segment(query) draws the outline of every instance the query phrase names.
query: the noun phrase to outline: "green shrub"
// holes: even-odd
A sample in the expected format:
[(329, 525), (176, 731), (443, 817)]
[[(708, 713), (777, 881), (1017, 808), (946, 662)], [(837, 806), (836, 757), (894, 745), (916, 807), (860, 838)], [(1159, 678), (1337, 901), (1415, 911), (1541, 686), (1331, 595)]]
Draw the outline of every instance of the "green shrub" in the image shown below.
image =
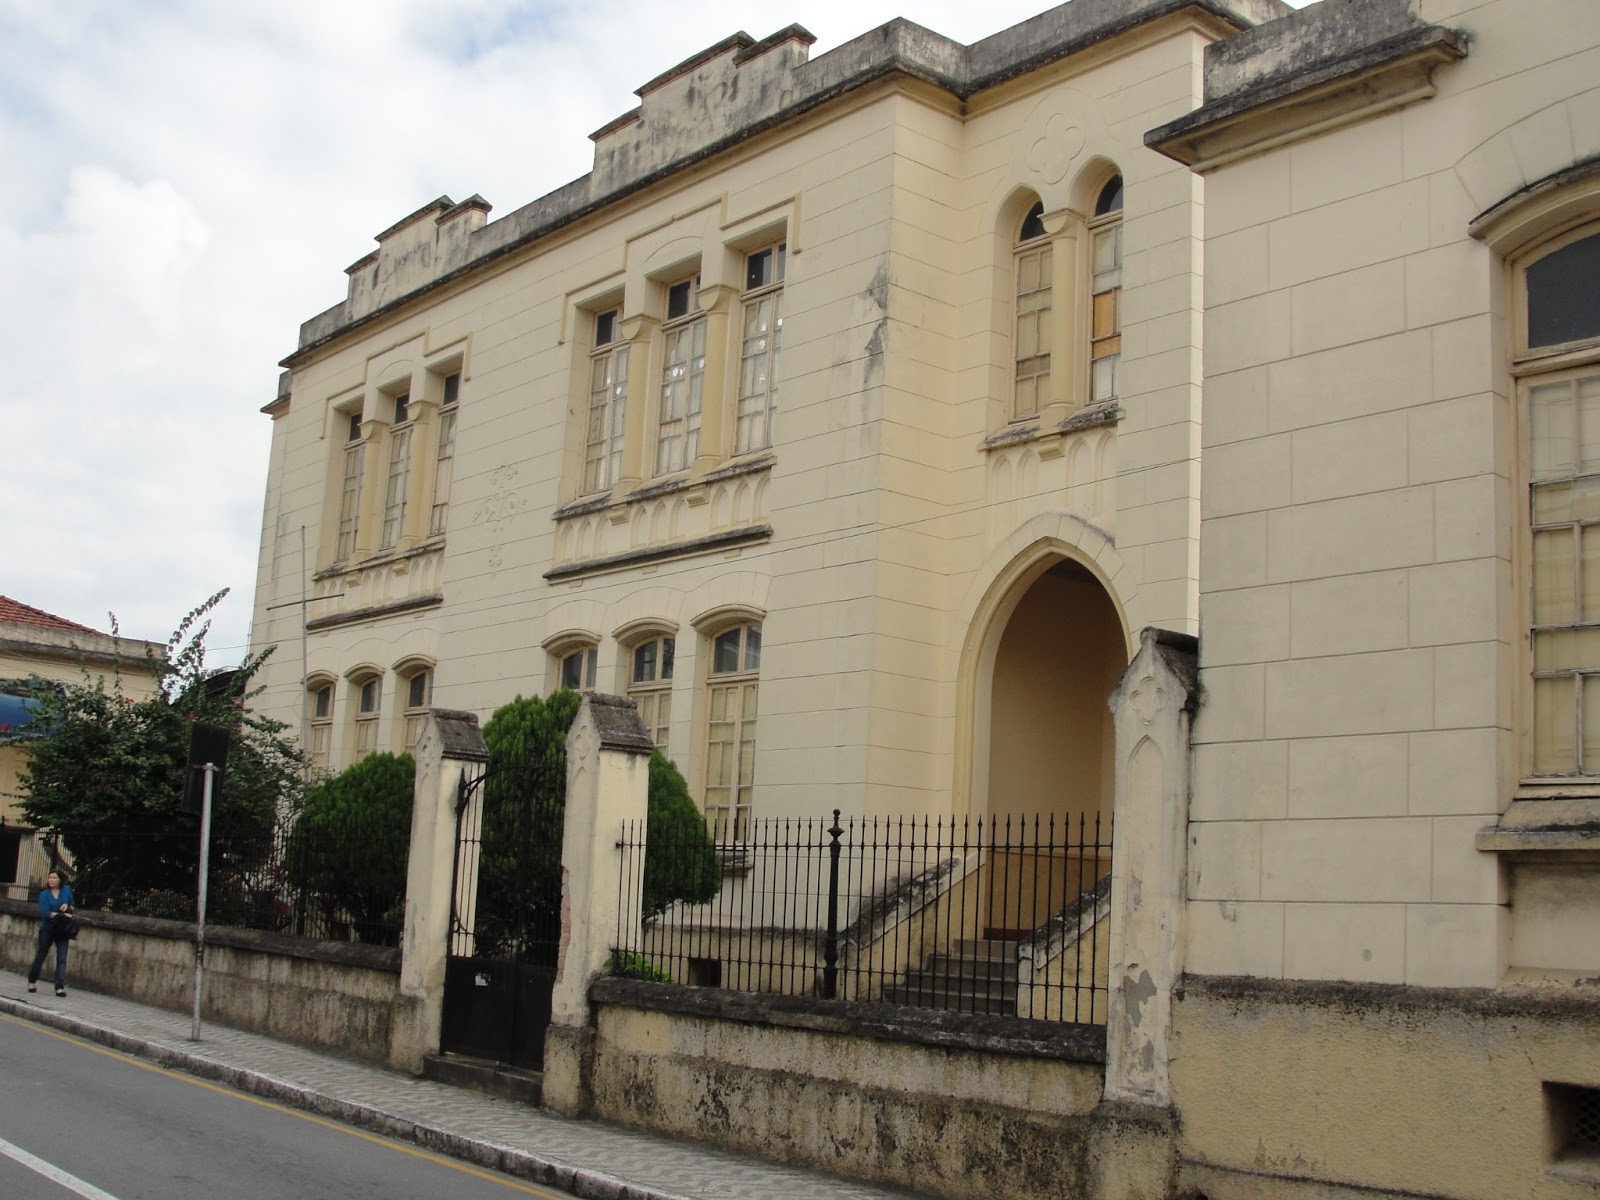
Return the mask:
[(611, 973), (621, 978), (644, 980), (654, 982), (671, 982), (670, 976), (658, 968), (642, 955), (631, 951), (615, 951), (606, 964)]
[(340, 924), (342, 913), (363, 940), (393, 941), (404, 907), (416, 769), (411, 755), (371, 754), (313, 786), (297, 819), (286, 850), (286, 865), (291, 885), (311, 895), (329, 920)]

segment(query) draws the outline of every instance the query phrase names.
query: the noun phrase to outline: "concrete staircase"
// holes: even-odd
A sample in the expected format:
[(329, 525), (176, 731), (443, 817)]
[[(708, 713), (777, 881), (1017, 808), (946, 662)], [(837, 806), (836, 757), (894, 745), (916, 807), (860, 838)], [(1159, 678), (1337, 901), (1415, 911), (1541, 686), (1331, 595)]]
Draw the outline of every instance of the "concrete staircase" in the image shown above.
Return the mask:
[(949, 953), (932, 953), (924, 967), (908, 970), (900, 983), (883, 988), (884, 1002), (906, 1006), (967, 1013), (1016, 1016), (1018, 983), (1017, 940), (987, 939), (957, 939)]

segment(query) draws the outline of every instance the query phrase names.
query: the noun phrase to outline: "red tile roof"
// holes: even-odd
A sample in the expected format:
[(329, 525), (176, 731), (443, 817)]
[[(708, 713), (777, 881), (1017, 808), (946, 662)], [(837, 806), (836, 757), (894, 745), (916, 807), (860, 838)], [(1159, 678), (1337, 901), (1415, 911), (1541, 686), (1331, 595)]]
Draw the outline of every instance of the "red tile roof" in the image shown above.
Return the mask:
[(81, 624), (62, 618), (4, 596), (0, 594), (0, 621), (9, 622), (67, 631), (93, 633), (99, 632)]

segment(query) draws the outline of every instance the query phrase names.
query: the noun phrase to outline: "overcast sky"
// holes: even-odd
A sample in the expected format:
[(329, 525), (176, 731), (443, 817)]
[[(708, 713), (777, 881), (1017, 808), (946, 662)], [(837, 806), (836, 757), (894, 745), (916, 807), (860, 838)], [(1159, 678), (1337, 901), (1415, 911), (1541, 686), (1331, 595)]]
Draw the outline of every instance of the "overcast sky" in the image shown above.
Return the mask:
[(258, 409), (276, 395), (277, 361), (294, 348), (299, 322), (344, 298), (344, 267), (374, 248), (373, 235), (436, 196), (482, 194), (501, 216), (590, 169), (590, 132), (637, 103), (633, 88), (740, 28), (759, 39), (794, 21), (816, 34), (813, 57), (900, 14), (968, 43), (1044, 10), (1044, 0), (783, 0), (782, 4), (711, 0), (516, 3), (512, 0), (0, 0), (0, 446), (0, 594), (103, 630), (114, 612), (125, 635), (163, 641), (186, 611), (219, 588), (234, 589), (213, 622), (211, 665), (236, 663), (247, 641), (271, 423)]

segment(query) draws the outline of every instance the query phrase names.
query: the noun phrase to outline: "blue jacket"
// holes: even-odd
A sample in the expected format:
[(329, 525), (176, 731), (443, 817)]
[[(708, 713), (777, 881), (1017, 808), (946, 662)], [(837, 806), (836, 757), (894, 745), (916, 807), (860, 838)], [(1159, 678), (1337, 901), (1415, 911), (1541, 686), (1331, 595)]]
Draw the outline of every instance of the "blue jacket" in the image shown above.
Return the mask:
[(50, 890), (46, 888), (42, 889), (39, 895), (40, 923), (42, 929), (47, 929), (52, 918), (60, 908), (73, 905), (73, 895), (70, 885), (62, 884), (58, 897), (52, 897)]

